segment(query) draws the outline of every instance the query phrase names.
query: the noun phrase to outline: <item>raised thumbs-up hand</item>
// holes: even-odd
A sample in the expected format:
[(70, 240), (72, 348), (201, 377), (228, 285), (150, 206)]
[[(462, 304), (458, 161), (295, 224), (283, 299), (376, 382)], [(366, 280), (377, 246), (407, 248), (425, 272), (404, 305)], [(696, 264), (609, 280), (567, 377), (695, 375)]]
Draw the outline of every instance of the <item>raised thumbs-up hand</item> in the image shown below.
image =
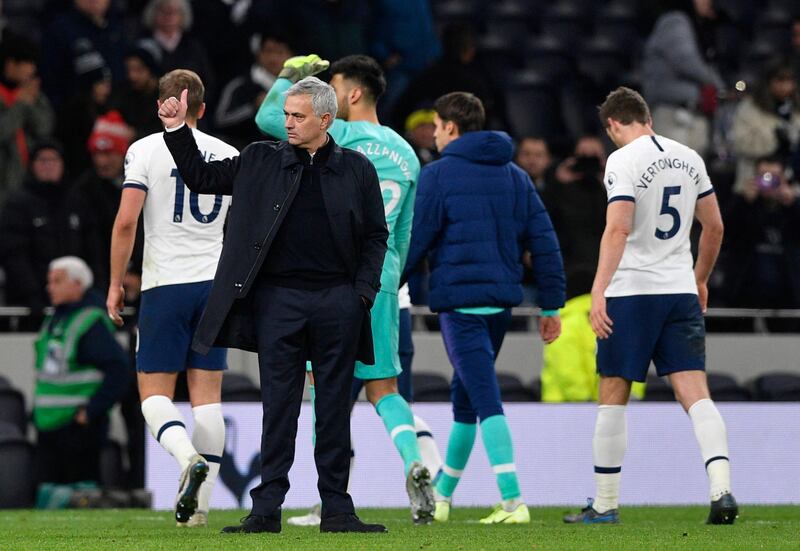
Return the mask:
[(173, 96), (162, 102), (158, 99), (158, 115), (165, 127), (169, 129), (179, 126), (185, 122), (188, 105), (187, 96), (188, 98), (188, 89), (184, 89), (179, 100)]

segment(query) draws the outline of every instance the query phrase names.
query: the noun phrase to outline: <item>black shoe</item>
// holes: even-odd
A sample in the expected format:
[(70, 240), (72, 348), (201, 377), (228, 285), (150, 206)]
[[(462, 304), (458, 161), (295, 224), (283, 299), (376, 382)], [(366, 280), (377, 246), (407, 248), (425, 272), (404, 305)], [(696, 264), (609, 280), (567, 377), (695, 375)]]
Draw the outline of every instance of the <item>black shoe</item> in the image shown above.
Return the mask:
[(281, 522), (280, 517), (255, 515), (251, 514), (240, 520), (241, 524), (236, 526), (229, 526), (225, 527), (220, 531), (223, 533), (281, 533)]
[(200, 487), (205, 480), (209, 471), (209, 467), (205, 459), (201, 455), (196, 455), (191, 458), (190, 463), (184, 471), (181, 476), (179, 496), (176, 504), (175, 517), (176, 521), (180, 523), (186, 523), (198, 508), (198, 495)]
[(320, 526), (320, 532), (349, 532), (372, 533), (384, 533), (388, 532), (385, 526), (378, 524), (367, 524), (363, 522), (354, 514), (341, 514), (322, 518)]
[(711, 506), (709, 515), (706, 524), (712, 524), (716, 525), (723, 524), (733, 524), (738, 515), (738, 506), (734, 497), (729, 493), (724, 495), (717, 500), (711, 502)]

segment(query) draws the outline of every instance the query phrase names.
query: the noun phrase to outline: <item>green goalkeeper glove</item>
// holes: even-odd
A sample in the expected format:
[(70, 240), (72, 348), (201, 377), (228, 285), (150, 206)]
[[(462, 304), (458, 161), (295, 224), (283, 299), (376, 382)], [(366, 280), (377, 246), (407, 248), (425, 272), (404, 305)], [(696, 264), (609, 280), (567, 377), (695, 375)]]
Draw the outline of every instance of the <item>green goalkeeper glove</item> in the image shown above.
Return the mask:
[(278, 77), (289, 79), (291, 82), (295, 83), (304, 78), (315, 75), (329, 68), (330, 62), (322, 59), (315, 54), (304, 56), (296, 56), (289, 59), (285, 62), (283, 68)]

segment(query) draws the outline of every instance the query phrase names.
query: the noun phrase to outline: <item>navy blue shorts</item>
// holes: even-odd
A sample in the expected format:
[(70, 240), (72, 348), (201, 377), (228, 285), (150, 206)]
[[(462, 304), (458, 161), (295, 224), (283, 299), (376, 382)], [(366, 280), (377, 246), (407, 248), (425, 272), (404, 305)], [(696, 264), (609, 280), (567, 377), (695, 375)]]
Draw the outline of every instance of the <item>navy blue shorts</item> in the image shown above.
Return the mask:
[(212, 348), (207, 355), (202, 355), (190, 350), (191, 342), (207, 301), (212, 281), (160, 286), (142, 292), (138, 323), (138, 334), (136, 355), (137, 371), (148, 373), (155, 372), (181, 372), (188, 368), (208, 370), (226, 370), (227, 349), (221, 348)]
[(662, 376), (681, 371), (705, 370), (705, 326), (697, 295), (691, 294), (669, 294), (665, 295), (643, 295), (607, 298), (607, 312), (613, 323), (613, 332), (608, 339), (598, 339), (597, 356), (597, 370), (600, 375), (621, 377), (630, 381), (644, 382), (652, 359), (658, 375)]

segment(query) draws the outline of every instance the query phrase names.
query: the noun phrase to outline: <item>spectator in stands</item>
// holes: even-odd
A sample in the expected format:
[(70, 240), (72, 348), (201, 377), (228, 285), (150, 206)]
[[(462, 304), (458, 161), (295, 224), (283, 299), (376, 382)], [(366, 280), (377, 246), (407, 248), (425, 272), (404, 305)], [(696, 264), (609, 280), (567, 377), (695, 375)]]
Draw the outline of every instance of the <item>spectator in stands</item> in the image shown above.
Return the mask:
[(80, 175), (91, 166), (91, 159), (86, 144), (97, 118), (108, 111), (112, 88), (110, 71), (100, 53), (91, 49), (76, 59), (76, 88), (73, 94), (64, 104), (60, 111), (57, 122), (56, 135), (63, 145), (67, 173), (72, 176)]
[(732, 268), (726, 271), (732, 306), (766, 308), (800, 308), (800, 281), (797, 274), (800, 263), (800, 201), (797, 188), (789, 185), (785, 173), (785, 164), (778, 156), (760, 158), (755, 164), (755, 175), (749, 179), (741, 194), (734, 194), (726, 210), (725, 220), (727, 237), (728, 259)]
[(42, 46), (43, 53), (41, 66), (44, 90), (55, 106), (59, 109), (75, 90), (80, 60), (88, 52), (98, 52), (111, 72), (113, 82), (121, 82), (124, 77), (123, 57), (125, 50), (125, 41), (123, 25), (120, 16), (110, 9), (110, 0), (74, 0), (74, 7), (53, 21), (44, 34)]
[(246, 75), (240, 75), (229, 82), (222, 90), (215, 114), (215, 125), (225, 136), (228, 143), (241, 150), (251, 142), (264, 139), (255, 123), (255, 116), (264, 98), (274, 83), (286, 60), (293, 56), (293, 51), (288, 38), (277, 32), (268, 32), (259, 37), (258, 49), (255, 53), (255, 61)]
[(379, 116), (387, 119), (412, 79), (430, 66), (441, 54), (441, 49), (434, 25), (430, 4), (428, 0), (380, 0), (374, 3), (374, 20), (372, 24), (373, 41), (370, 48), (373, 56), (384, 66), (387, 80), (387, 90), (382, 98)]
[[(111, 111), (98, 118), (87, 145), (92, 158), (92, 167), (78, 178), (67, 197), (66, 206), (69, 217), (71, 236), (70, 242), (75, 254), (85, 260), (92, 270), (96, 289), (103, 293), (107, 290), (110, 278), (110, 246), (111, 232), (121, 197), (124, 159), (133, 134), (118, 111)], [(133, 270), (136, 275), (141, 273), (141, 237), (137, 246)], [(138, 275), (125, 282), (126, 289), (130, 286), (138, 296)]]
[(27, 179), (21, 187), (9, 194), (0, 214), (0, 261), (6, 273), (6, 300), (9, 305), (26, 306), (39, 315), (49, 302), (45, 287), (49, 263), (54, 259), (69, 253), (67, 213), (64, 208), (64, 200), (68, 190), (64, 177), (64, 163), (60, 145), (54, 142), (41, 142), (31, 153), (30, 171)]
[(798, 150), (800, 139), (800, 94), (798, 94), (796, 75), (790, 61), (776, 60), (767, 67), (763, 81), (756, 86), (754, 92), (740, 103), (734, 115), (733, 126), (733, 137), (734, 149), (737, 156), (737, 170), (734, 191), (739, 194), (752, 193), (752, 183), (756, 170), (756, 159), (765, 156), (775, 156), (786, 164)]
[(541, 192), (545, 189), (546, 177), (552, 164), (552, 159), (549, 147), (545, 139), (537, 137), (529, 136), (523, 138), (518, 144), (515, 156), (515, 161), (530, 177), (538, 191)]
[(36, 72), (38, 53), (36, 46), (28, 40), (14, 35), (6, 34), (0, 46), (0, 63), (2, 63), (2, 77), (0, 81), (0, 200), (7, 191), (17, 188), (24, 179), (29, 162), (29, 152), (34, 143), (51, 135), (54, 124), (54, 116), (50, 103), (40, 90), (40, 81)]
[[(595, 360), (596, 338), (589, 322), (589, 312), (591, 308), (591, 290), (598, 261), (600, 243), (605, 227), (607, 199), (603, 178), (607, 154), (603, 143), (598, 136), (586, 135), (577, 140), (572, 156), (561, 162), (541, 195), (551, 217), (561, 248), (566, 278), (566, 303), (561, 312), (562, 322), (562, 333), (560, 338), (544, 348), (541, 382), (542, 386), (542, 402), (588, 401), (597, 399), (598, 379)], [(635, 396), (642, 397), (643, 385), (635, 382), (632, 391)]]
[(695, 18), (713, 19), (716, 15), (711, 0), (661, 0), (661, 13), (645, 45), (642, 63), (642, 78), (643, 94), (652, 109), (653, 127), (660, 135), (679, 141), (703, 155), (708, 152), (710, 139), (708, 117), (715, 111), (717, 92), (724, 90), (724, 83), (715, 69), (706, 62), (701, 51), (695, 26)]
[(480, 99), (486, 108), (487, 121), (491, 121), (498, 102), (496, 95), (487, 81), (486, 72), (476, 59), (477, 51), (477, 35), (475, 29), (469, 23), (452, 23), (444, 29), (442, 38), (443, 54), (440, 60), (431, 66), (412, 81), (403, 97), (398, 101), (393, 118), (397, 126), (401, 125), (408, 115), (421, 105), (432, 105), (438, 97), (452, 91), (463, 91), (472, 93)]
[(102, 308), (98, 307), (86, 293), (92, 285), (93, 274), (84, 261), (74, 256), (65, 256), (51, 261), (47, 277), (47, 291), (55, 308), (54, 313), (46, 318), (35, 345), (36, 361), (36, 385), (34, 395), (33, 420), (38, 433), (36, 450), (38, 481), (64, 484), (87, 481), (98, 481), (100, 474), (100, 453), (107, 436), (109, 420), (108, 412), (124, 393), (129, 379), (129, 366), (127, 356), (115, 338), (113, 325)]
[(120, 112), (127, 125), (134, 129), (134, 140), (163, 130), (163, 126), (153, 111), (153, 105), (157, 105), (158, 97), (158, 82), (162, 73), (161, 66), (161, 49), (153, 39), (141, 39), (128, 51), (125, 57), (126, 73), (126, 80), (117, 91), (113, 94), (111, 102), (112, 107)]
[(161, 70), (166, 73), (175, 69), (185, 69), (192, 70), (200, 76), (206, 87), (207, 97), (213, 96), (216, 89), (215, 71), (210, 63), (205, 46), (197, 40), (187, 34), (192, 27), (193, 21), (193, 13), (192, 8), (188, 0), (151, 0), (145, 9), (143, 15), (143, 26), (151, 32), (151, 36), (157, 43), (161, 49), (162, 54), (161, 63)]
[(405, 137), (414, 149), (422, 167), (432, 161), (436, 160), (439, 156), (435, 146), (434, 133), (435, 127), (434, 122), (435, 111), (428, 109), (420, 109), (413, 112), (406, 118), (405, 125)]
[(314, 52), (324, 59), (340, 59), (349, 55), (364, 53), (368, 51), (367, 35), (373, 29), (368, 29), (371, 2), (367, 0), (305, 0), (274, 2), (273, 21), (280, 21), (287, 33), (298, 40), (296, 47), (298, 51)]

